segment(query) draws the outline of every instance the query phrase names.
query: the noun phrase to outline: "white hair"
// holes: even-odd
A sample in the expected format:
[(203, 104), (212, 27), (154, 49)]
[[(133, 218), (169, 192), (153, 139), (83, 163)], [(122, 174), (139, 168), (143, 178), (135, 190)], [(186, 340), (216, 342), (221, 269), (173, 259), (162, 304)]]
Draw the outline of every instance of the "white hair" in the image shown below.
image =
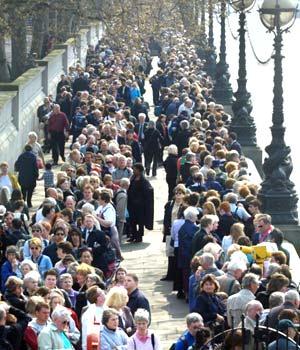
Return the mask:
[(203, 253), (201, 256), (201, 265), (205, 264), (206, 265), (209, 267), (213, 267), (215, 262), (215, 260), (214, 256), (210, 253)]
[(197, 218), (199, 213), (197, 209), (194, 207), (191, 206), (187, 207), (184, 211), (184, 218), (187, 220), (191, 220), (189, 221), (195, 222)]
[(60, 305), (57, 305), (51, 315), (52, 320), (54, 321), (58, 319), (64, 318), (68, 320), (70, 320), (71, 315), (70, 311), (66, 308)]
[(298, 302), (300, 299), (299, 294), (297, 290), (290, 290), (286, 292), (284, 296), (284, 301), (287, 302), (292, 302), (290, 303)]
[(168, 155), (178, 155), (178, 149), (176, 145), (172, 144), (168, 146)]
[(85, 215), (86, 214), (88, 213), (93, 214), (95, 209), (93, 205), (90, 203), (85, 203), (82, 207), (82, 211)]
[(233, 260), (228, 263), (227, 270), (233, 272), (239, 270), (245, 271), (247, 270), (247, 266), (243, 260)]
[(36, 132), (32, 131), (28, 133), (28, 137), (30, 138), (31, 137), (35, 137), (37, 141), (38, 137), (38, 136)]
[(134, 315), (134, 319), (136, 323), (138, 322), (142, 322), (144, 321), (148, 323), (149, 323), (149, 312), (145, 309), (140, 308), (138, 309), (137, 310)]
[(38, 282), (40, 281), (40, 277), (41, 277), (38, 271), (31, 271), (27, 273), (23, 279), (23, 283), (26, 285), (27, 282)]

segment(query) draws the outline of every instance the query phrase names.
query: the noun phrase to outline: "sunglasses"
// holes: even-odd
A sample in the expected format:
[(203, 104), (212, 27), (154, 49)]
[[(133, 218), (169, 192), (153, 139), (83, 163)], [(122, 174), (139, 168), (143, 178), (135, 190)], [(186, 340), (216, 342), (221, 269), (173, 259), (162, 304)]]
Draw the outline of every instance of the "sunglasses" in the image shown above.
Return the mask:
[(110, 164), (112, 163), (112, 161), (108, 161), (105, 163)]
[(55, 236), (64, 236), (66, 234), (62, 233), (55, 233)]
[(39, 250), (41, 248), (39, 247), (30, 247), (31, 250)]
[(32, 229), (32, 232), (41, 232), (41, 230), (39, 229)]

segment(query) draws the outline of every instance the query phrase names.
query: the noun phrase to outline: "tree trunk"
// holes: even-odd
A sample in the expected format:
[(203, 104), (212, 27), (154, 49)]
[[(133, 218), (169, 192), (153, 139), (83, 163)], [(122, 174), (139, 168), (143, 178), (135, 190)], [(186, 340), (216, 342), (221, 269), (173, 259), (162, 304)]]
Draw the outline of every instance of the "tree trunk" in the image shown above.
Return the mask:
[(27, 56), (27, 48), (26, 29), (26, 25), (25, 18), (20, 16), (16, 18), (17, 17), (12, 12), (10, 18), (12, 52), (12, 78), (13, 80), (25, 72), (26, 68)]
[(49, 9), (50, 8), (42, 6), (44, 7), (37, 7), (34, 12), (33, 15), (32, 22), (33, 20), (32, 29), (32, 38), (31, 51), (30, 49), (31, 54), (35, 54), (37, 59), (43, 58), (44, 51), (43, 47), (45, 44), (49, 35)]
[(4, 34), (1, 33), (0, 36), (0, 82), (10, 82), (10, 76), (7, 63), (5, 48), (5, 38)]

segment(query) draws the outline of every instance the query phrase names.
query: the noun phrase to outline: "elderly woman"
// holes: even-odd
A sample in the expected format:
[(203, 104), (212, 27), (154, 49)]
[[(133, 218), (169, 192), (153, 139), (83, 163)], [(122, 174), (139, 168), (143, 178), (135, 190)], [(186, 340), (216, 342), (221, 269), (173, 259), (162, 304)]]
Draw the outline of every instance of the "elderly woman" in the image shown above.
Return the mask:
[(144, 309), (138, 309), (135, 313), (134, 319), (136, 324), (137, 329), (133, 336), (129, 339), (127, 347), (128, 350), (133, 350), (137, 349), (142, 350), (161, 350), (162, 348), (158, 336), (153, 333), (148, 327), (149, 323), (149, 312)]
[(74, 350), (73, 344), (77, 344), (80, 337), (80, 334), (77, 328), (72, 329), (70, 313), (67, 309), (61, 306), (56, 307), (51, 316), (52, 320), (51, 324), (44, 327), (38, 337), (38, 348), (45, 350), (63, 349), (68, 350)]
[(101, 350), (113, 350), (111, 349), (125, 350), (127, 349), (128, 337), (124, 331), (119, 327), (119, 315), (117, 311), (113, 309), (107, 309), (103, 311), (102, 321), (103, 327), (101, 333)]
[(31, 259), (37, 266), (39, 272), (42, 277), (44, 276), (44, 273), (53, 267), (51, 260), (47, 255), (42, 254), (42, 249), (43, 247), (41, 239), (37, 237), (35, 237), (30, 240), (29, 241), (29, 247), (31, 254)]
[(45, 163), (44, 156), (41, 145), (36, 141), (38, 141), (38, 137), (36, 133), (32, 131), (28, 133), (28, 139), (27, 144), (31, 146), (32, 148), (32, 152), (36, 155), (37, 159), (37, 161), (41, 163), (41, 165), (44, 165)]
[(24, 277), (30, 272), (33, 271), (37, 271), (37, 267), (35, 263), (32, 262), (32, 260), (26, 259), (22, 261), (20, 265), (20, 270), (22, 274), (23, 278)]
[(128, 295), (126, 289), (122, 287), (112, 287), (106, 296), (105, 306), (109, 308), (115, 309), (119, 314), (119, 325), (125, 332), (129, 336), (133, 335), (135, 328), (134, 321), (130, 309), (126, 305), (128, 301)]
[(27, 273), (23, 280), (24, 288), (24, 295), (27, 296), (32, 296), (37, 291), (39, 282), (41, 277), (37, 271), (32, 271)]
[(205, 324), (210, 325), (215, 322), (222, 323), (225, 321), (224, 317), (226, 313), (226, 308), (222, 301), (216, 294), (219, 289), (219, 284), (214, 275), (208, 273), (202, 280), (200, 284), (200, 292), (197, 298), (194, 306), (193, 311), (199, 313), (203, 318)]
[(26, 304), (27, 298), (24, 296), (23, 291), (23, 281), (19, 278), (15, 276), (10, 276), (7, 280), (5, 284), (5, 300), (11, 305), (25, 312), (26, 310)]
[(177, 169), (178, 153), (178, 149), (176, 145), (173, 144), (168, 147), (168, 156), (163, 163), (166, 173), (166, 181), (168, 185), (168, 200), (172, 199), (174, 194), (174, 190), (176, 186), (177, 176)]
[(69, 273), (65, 273), (59, 276), (59, 282), (60, 288), (61, 288), (67, 293), (71, 302), (72, 308), (75, 308), (76, 301), (77, 295), (80, 293), (72, 288), (73, 286), (73, 279), (71, 274)]
[(195, 234), (198, 229), (198, 227), (195, 223), (197, 219), (199, 211), (194, 207), (188, 207), (184, 212), (184, 216), (185, 222), (181, 227), (178, 232), (178, 257), (177, 266), (181, 271), (183, 282), (183, 288), (184, 292), (176, 296), (179, 298), (183, 298), (188, 295), (188, 283), (190, 272), (190, 262), (192, 258), (192, 244), (193, 238)]

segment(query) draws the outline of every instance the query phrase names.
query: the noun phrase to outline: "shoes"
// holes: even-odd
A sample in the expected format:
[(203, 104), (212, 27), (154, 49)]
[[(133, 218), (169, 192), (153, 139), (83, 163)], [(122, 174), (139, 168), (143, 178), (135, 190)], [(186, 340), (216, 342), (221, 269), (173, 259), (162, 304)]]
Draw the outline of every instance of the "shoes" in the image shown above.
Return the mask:
[(172, 281), (172, 279), (167, 277), (168, 276), (161, 278), (160, 281)]
[(58, 164), (57, 160), (56, 162), (53, 162), (53, 166), (57, 166)]
[(63, 161), (64, 163), (65, 161), (65, 157), (61, 157)]
[(182, 291), (178, 291), (177, 296), (178, 299), (185, 299), (185, 293)]
[(126, 242), (134, 242), (135, 239), (132, 237), (128, 239), (127, 238)]
[(138, 238), (140, 239), (136, 239), (135, 238), (134, 243), (139, 243), (143, 242), (142, 238)]

